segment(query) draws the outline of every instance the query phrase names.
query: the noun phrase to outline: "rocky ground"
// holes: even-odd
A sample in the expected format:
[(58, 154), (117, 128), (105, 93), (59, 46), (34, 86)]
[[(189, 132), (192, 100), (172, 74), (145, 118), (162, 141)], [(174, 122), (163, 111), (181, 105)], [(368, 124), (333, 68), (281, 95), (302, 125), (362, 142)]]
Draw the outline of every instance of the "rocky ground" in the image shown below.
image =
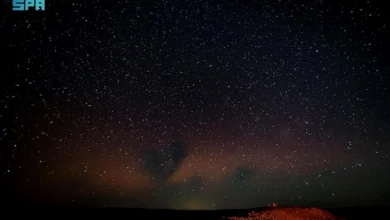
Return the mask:
[(235, 220), (341, 220), (346, 218), (341, 218), (335, 216), (329, 212), (318, 208), (311, 208), (289, 207), (274, 207), (258, 212), (254, 211), (250, 213), (245, 217), (226, 217), (226, 219)]

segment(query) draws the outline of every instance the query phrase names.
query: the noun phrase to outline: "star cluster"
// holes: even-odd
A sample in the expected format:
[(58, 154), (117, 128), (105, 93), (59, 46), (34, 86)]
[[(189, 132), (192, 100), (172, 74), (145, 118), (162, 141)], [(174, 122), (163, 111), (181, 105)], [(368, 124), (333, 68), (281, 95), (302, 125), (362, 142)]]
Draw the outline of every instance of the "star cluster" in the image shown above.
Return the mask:
[(378, 2), (358, 1), (353, 4), (329, 1), (298, 2), (294, 1), (208, 1), (202, 0), (180, 1), (46, 1), (46, 11), (7, 12), (0, 25), (4, 60), (1, 79), (0, 114), (1, 174), (8, 185), (9, 201), (132, 207), (187, 209), (215, 209), (260, 207), (272, 202), (283, 205), (310, 205), (329, 206), (375, 204), (389, 202), (389, 135), (390, 129), (389, 100), (389, 24), (383, 8)]

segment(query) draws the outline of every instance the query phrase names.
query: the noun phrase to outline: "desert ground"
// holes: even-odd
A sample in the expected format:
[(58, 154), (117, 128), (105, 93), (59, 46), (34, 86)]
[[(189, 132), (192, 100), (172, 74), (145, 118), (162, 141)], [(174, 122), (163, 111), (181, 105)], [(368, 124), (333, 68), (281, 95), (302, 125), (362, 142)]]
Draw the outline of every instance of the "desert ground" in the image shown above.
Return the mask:
[(204, 219), (247, 220), (377, 220), (388, 219), (387, 211), (390, 207), (377, 207), (361, 207), (339, 208), (323, 209), (312, 207), (266, 207), (241, 210), (201, 210), (197, 211), (193, 210), (158, 210), (140, 209), (112, 208), (104, 209), (109, 212), (113, 211), (109, 216), (114, 216), (116, 215), (121, 216), (131, 214), (128, 216), (136, 216), (129, 219), (155, 219), (157, 215), (159, 218), (182, 219), (199, 219), (206, 220)]
[[(41, 217), (47, 214), (51, 216), (54, 213), (61, 213), (62, 217), (68, 216), (72, 219), (76, 214), (80, 214), (80, 210), (85, 210), (92, 219), (95, 214), (100, 218), (105, 218), (106, 214), (109, 219), (122, 218), (126, 215), (128, 219), (160, 219), (164, 218), (173, 219), (199, 219), (204, 220), (208, 219), (231, 220), (376, 220), (389, 219), (388, 214), (388, 210), (390, 210), (390, 206), (365, 206), (341, 208), (327, 208), (305, 207), (271, 207), (273, 206), (248, 209), (207, 210), (182, 210), (160, 209), (117, 208), (99, 208), (90, 206), (78, 205), (50, 205), (32, 204), (30, 205), (19, 205), (19, 208), (27, 207), (32, 218), (35, 214)], [(15, 204), (11, 207), (3, 209), (5, 212), (15, 210)], [(19, 213), (24, 215), (24, 211)], [(18, 214), (13, 211), (12, 214)]]
[(344, 217), (337, 217), (328, 211), (322, 209), (316, 208), (312, 208), (290, 207), (274, 207), (258, 212), (253, 211), (244, 217), (235, 217), (237, 216), (228, 217), (225, 219), (234, 220), (315, 220), (338, 220), (347, 219)]

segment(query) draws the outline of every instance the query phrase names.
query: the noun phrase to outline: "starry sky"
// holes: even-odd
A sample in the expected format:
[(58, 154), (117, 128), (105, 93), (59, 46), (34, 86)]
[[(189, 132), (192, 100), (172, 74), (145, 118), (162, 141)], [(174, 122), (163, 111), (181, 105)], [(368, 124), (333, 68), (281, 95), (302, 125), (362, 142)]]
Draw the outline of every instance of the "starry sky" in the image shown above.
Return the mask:
[(46, 1), (46, 11), (12, 11), (12, 1), (5, 1), (0, 22), (0, 32), (2, 60), (0, 82), (0, 149), (1, 176), (7, 186), (2, 188), (7, 204), (74, 204), (101, 207), (132, 207), (186, 209), (216, 209), (260, 207), (275, 202), (280, 205), (344, 206), (390, 204), (390, 136), (390, 79), (390, 39), (389, 18), (384, 6), (376, 1), (358, 1), (350, 2), (321, 0), (311, 1), (196, 0), (134, 1), (67, 1)]

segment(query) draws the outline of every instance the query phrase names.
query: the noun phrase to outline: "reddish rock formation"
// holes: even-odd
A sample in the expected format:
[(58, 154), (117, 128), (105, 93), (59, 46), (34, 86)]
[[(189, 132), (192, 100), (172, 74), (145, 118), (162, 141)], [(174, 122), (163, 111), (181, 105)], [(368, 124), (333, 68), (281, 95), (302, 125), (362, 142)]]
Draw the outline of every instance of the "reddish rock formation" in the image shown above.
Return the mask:
[(259, 212), (252, 212), (246, 217), (228, 217), (228, 219), (233, 220), (341, 220), (329, 212), (318, 208), (310, 208), (290, 207), (286, 207), (274, 208), (275, 207)]

